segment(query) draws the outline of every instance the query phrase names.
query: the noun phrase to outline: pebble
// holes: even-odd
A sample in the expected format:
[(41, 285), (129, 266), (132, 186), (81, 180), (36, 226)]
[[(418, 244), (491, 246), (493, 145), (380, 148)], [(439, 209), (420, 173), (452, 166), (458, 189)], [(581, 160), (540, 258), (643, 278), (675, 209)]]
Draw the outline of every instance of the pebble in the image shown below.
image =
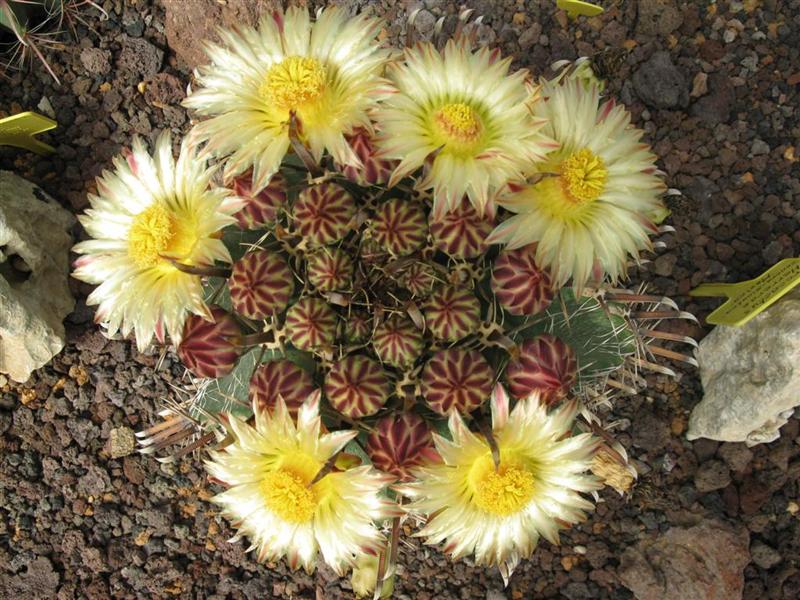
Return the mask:
[(112, 458), (121, 458), (129, 455), (135, 450), (136, 440), (133, 430), (126, 427), (119, 427), (111, 430), (109, 436), (109, 453)]
[(770, 152), (770, 147), (767, 143), (760, 139), (755, 139), (752, 143), (750, 150), (751, 154), (755, 156), (767, 154)]
[(782, 561), (782, 557), (780, 553), (771, 547), (760, 542), (756, 542), (751, 545), (750, 552), (752, 561), (761, 568), (766, 569), (771, 569)]
[(109, 50), (97, 48), (84, 48), (80, 54), (80, 61), (88, 73), (95, 75), (104, 75), (110, 72), (111, 68), (111, 53)]
[(743, 472), (753, 458), (753, 452), (743, 443), (734, 443), (726, 442), (721, 445), (718, 451), (718, 455), (722, 458), (731, 470), (735, 472)]
[(682, 72), (673, 63), (670, 53), (665, 51), (657, 51), (648, 61), (644, 62), (634, 74), (632, 79), (634, 88), (637, 94), (645, 104), (653, 108), (661, 108), (666, 109), (679, 107), (684, 108), (689, 105), (689, 91), (688, 84)]
[(696, 473), (694, 479), (695, 486), (699, 492), (706, 493), (727, 487), (731, 482), (730, 472), (728, 466), (723, 462), (719, 460), (711, 460), (701, 464)]

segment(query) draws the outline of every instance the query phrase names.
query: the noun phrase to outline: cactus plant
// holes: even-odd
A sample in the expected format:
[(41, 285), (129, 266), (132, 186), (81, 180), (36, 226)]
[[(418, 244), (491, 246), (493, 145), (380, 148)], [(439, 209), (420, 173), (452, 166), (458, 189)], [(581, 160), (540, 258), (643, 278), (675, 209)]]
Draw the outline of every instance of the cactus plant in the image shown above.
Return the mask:
[[(377, 589), (390, 589), (402, 514), (390, 498), (376, 495), (394, 476), (403, 482), (389, 493), (408, 496), (412, 511), (431, 518), (422, 533), (432, 540), (448, 540), (447, 551), (459, 556), (474, 552), (478, 563), (497, 564), (506, 579), (521, 557), (529, 555), (540, 532), (503, 525), (545, 492), (549, 511), (543, 526), (555, 537), (558, 526), (577, 521), (591, 503), (579, 495), (597, 490), (600, 482), (587, 474), (599, 442), (587, 432), (599, 426), (589, 416), (598, 403), (639, 388), (641, 368), (671, 374), (655, 357), (692, 360), (665, 345), (692, 341), (658, 329), (662, 319), (690, 318), (667, 299), (617, 287), (629, 260), (652, 248), (663, 188), (650, 155), (621, 106), (600, 102), (598, 87), (566, 75), (535, 85), (525, 73), (511, 74), (498, 52), (471, 49), (468, 38), (460, 37), (440, 51), (432, 45), (415, 45), (394, 69), (384, 70), (390, 55), (372, 41), (378, 26), (366, 17), (349, 22), (337, 8), (321, 11), (314, 26), (301, 9), (292, 8), (263, 24), (267, 33), (226, 34), (234, 49), (213, 56), (230, 63), (202, 70), (187, 105), (208, 117), (193, 132), (222, 163), (227, 190), (204, 191), (214, 210), (197, 239), (204, 245), (184, 263), (172, 256), (183, 240), (160, 197), (134, 221), (139, 263), (179, 275), (215, 305), (212, 323), (189, 316), (179, 354), (191, 372), (192, 399), (169, 410), (166, 421), (141, 435), (148, 452), (157, 453), (186, 438), (193, 423), (203, 434), (167, 456), (167, 460), (221, 438), (208, 470), (231, 488), (256, 439), (264, 453), (280, 454), (263, 474), (269, 509), (286, 521), (312, 528), (341, 525), (324, 518), (329, 491), (349, 480), (375, 496), (358, 498), (387, 520), (388, 540), (371, 524), (361, 528), (364, 546), (326, 554), (338, 572), (353, 564), (357, 549), (377, 553)], [(229, 507), (263, 558), (287, 554), (291, 566), (309, 566), (317, 548), (271, 547), (270, 536), (238, 506)], [(177, 315), (172, 305), (156, 308), (134, 323), (136, 333), (164, 338), (161, 319)], [(285, 56), (280, 41), (295, 27), (316, 51)], [(96, 282), (91, 261), (109, 244), (84, 244), (83, 277)], [(598, 141), (590, 145), (591, 129), (577, 141), (568, 138), (577, 128), (554, 123), (596, 124)], [(257, 78), (249, 77), (251, 44), (266, 61)], [(273, 448), (268, 435), (277, 433), (291, 445), (302, 437), (307, 448)], [(455, 538), (462, 525), (474, 536), (461, 548)], [(257, 97), (264, 113), (242, 113)], [(340, 33), (354, 39), (328, 49)], [(242, 85), (214, 88), (231, 76)], [(139, 147), (137, 158), (148, 165), (154, 161)], [(462, 524), (458, 517), (465, 514), (486, 516)], [(624, 211), (616, 185), (627, 189)], [(540, 459), (548, 463), (538, 471), (530, 466)], [(316, 26), (328, 35), (309, 35)], [(353, 70), (345, 79), (337, 69)]]

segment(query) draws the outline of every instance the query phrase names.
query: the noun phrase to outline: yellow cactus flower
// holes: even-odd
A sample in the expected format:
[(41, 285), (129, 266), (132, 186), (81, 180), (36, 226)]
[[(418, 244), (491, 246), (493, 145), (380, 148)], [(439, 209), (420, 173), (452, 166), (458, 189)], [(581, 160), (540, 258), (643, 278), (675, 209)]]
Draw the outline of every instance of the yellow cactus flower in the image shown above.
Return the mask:
[(339, 164), (360, 167), (360, 161), (344, 137), (360, 127), (372, 131), (367, 112), (389, 88), (381, 76), (389, 52), (380, 48), (376, 40), (380, 27), (379, 20), (361, 16), (349, 19), (342, 8), (332, 7), (319, 12), (313, 25), (305, 8), (291, 7), (284, 13), (279, 12), (262, 20), (258, 29), (243, 27), (236, 32), (221, 31), (222, 45), (209, 45), (207, 49), (212, 64), (198, 70), (199, 89), (193, 91), (183, 103), (208, 119), (194, 126), (192, 136), (207, 143), (206, 149), (216, 157), (226, 157), (225, 178), (231, 178), (253, 169), (253, 192), (263, 189), (277, 170), (290, 145), (289, 131), (291, 114), (296, 116), (301, 136), (318, 162), (326, 149)]
[(96, 320), (102, 323), (110, 336), (120, 330), (125, 337), (133, 330), (140, 351), (148, 347), (154, 335), (163, 343), (167, 332), (175, 344), (180, 342), (184, 322), (189, 313), (211, 317), (204, 302), (200, 277), (175, 268), (174, 261), (193, 267), (214, 265), (215, 261), (232, 262), (229, 253), (219, 236), (220, 229), (235, 222), (231, 215), (239, 206), (226, 189), (208, 187), (213, 173), (188, 144), (183, 143), (177, 163), (173, 158), (170, 134), (162, 134), (156, 142), (154, 156), (150, 156), (141, 139), (135, 139), (129, 154), (114, 159), (115, 171), (105, 172), (97, 180), (97, 194), (88, 195), (91, 206), (79, 219), (91, 239), (78, 243), (73, 250), (82, 255), (75, 263), (74, 278), (99, 286), (88, 296), (87, 305), (98, 305)]
[(599, 87), (568, 76), (543, 88), (541, 101), (534, 106), (535, 115), (546, 120), (545, 132), (560, 144), (560, 148), (537, 166), (538, 182), (513, 187), (510, 194), (498, 198), (498, 204), (517, 214), (499, 224), (486, 243), (505, 243), (511, 250), (538, 241), (536, 263), (550, 269), (559, 286), (571, 280), (580, 289), (590, 278), (599, 281), (607, 277), (613, 282), (625, 277), (628, 258), (637, 260), (641, 250), (651, 248), (649, 235), (658, 231), (654, 222), (665, 210), (660, 198), (666, 188), (655, 165), (656, 157), (647, 145), (639, 143), (643, 132), (630, 125), (630, 114), (612, 100), (600, 104)]
[(542, 159), (555, 144), (540, 134), (544, 121), (533, 116), (529, 104), (533, 99), (526, 85), (527, 71), (508, 72), (511, 58), (500, 59), (499, 52), (485, 48), (473, 53), (464, 42), (450, 40), (441, 54), (432, 44), (421, 44), (406, 50), (404, 63), (391, 66), (388, 75), (398, 90), (384, 101), (376, 112), (376, 121), (380, 130), (378, 141), (384, 157), (401, 160), (389, 183), (390, 187), (424, 165), (424, 174), (416, 186), (422, 190), (433, 189), (435, 215), (439, 216), (456, 208), (466, 195), (480, 213), (490, 209), (492, 194), (510, 181), (522, 181), (532, 162)]
[(523, 399), (509, 413), (509, 397), (499, 384), (492, 397), (492, 434), (499, 451), (499, 465), (495, 465), (490, 445), (484, 437), (470, 431), (460, 415), (454, 411), (450, 416), (449, 427), (452, 441), (434, 433), (435, 444), (444, 462), (418, 469), (418, 481), (398, 488), (413, 499), (406, 509), (428, 517), (427, 523), (419, 533), (430, 544), (446, 543), (443, 550), (455, 559), (474, 553), (477, 565), (498, 566), (506, 580), (520, 560), (531, 556), (540, 536), (553, 543), (558, 543), (558, 531), (561, 525), (582, 522), (593, 504), (580, 494), (600, 489), (601, 483), (588, 473), (598, 440), (589, 434), (570, 435), (572, 423), (578, 411), (576, 402), (568, 402), (549, 414), (536, 395)]
[(254, 403), (255, 421), (253, 426), (233, 416), (228, 417), (227, 428), (234, 441), (222, 450), (210, 452), (211, 459), (205, 462), (209, 474), (229, 488), (211, 500), (223, 507), (225, 515), (233, 521), (238, 529), (237, 537), (246, 536), (251, 542), (250, 550), (256, 550), (258, 561), (274, 561), (286, 556), (291, 569), (302, 567), (310, 574), (314, 569), (318, 552), (339, 575), (356, 564), (356, 558), (363, 553), (375, 555), (385, 546), (385, 540), (375, 523), (399, 514), (396, 505), (379, 493), (393, 479), (367, 465), (343, 470), (335, 469), (317, 481), (317, 476), (331, 457), (337, 454), (358, 432), (346, 430), (320, 435), (319, 392), (315, 392), (300, 409), (295, 423), (281, 398), (273, 411), (262, 410)]

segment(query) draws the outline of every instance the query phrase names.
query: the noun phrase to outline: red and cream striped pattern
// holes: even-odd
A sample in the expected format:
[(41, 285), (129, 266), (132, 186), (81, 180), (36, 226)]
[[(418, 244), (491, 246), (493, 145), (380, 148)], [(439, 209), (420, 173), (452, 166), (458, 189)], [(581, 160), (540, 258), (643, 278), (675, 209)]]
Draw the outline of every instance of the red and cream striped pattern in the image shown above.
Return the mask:
[(263, 319), (284, 311), (294, 290), (294, 276), (286, 260), (278, 254), (261, 250), (247, 254), (234, 264), (229, 283), (229, 287), (233, 308), (240, 314), (252, 319)]
[(325, 380), (324, 391), (331, 405), (338, 411), (350, 418), (359, 418), (374, 414), (384, 405), (390, 393), (390, 383), (386, 373), (379, 363), (369, 357), (361, 355), (351, 355), (340, 360), (333, 365)]
[(361, 167), (350, 165), (337, 165), (345, 176), (353, 182), (363, 186), (370, 185), (378, 185), (386, 183), (399, 161), (384, 159), (377, 156), (378, 151), (368, 132), (363, 128), (357, 128), (352, 135), (345, 136), (351, 148), (361, 162)]
[(403, 368), (411, 366), (422, 352), (424, 345), (422, 333), (409, 318), (401, 315), (393, 315), (380, 324), (375, 330), (372, 341), (374, 350), (381, 361), (394, 367)]
[(427, 234), (427, 226), (425, 214), (422, 208), (418, 203), (404, 199), (392, 199), (378, 207), (373, 223), (374, 238), (378, 243), (395, 256), (402, 256), (410, 254), (420, 248), (425, 242)]
[(415, 296), (420, 297), (426, 297), (432, 290), (437, 280), (437, 275), (435, 269), (427, 263), (421, 262), (415, 262), (408, 267), (402, 274), (400, 278), (400, 284)]
[(422, 374), (422, 394), (431, 409), (440, 414), (447, 415), (454, 410), (462, 414), (466, 414), (478, 408), (489, 396), (494, 386), (494, 373), (492, 368), (479, 351), (451, 348), (437, 352), (426, 365)]
[(233, 370), (238, 359), (238, 351), (232, 339), (240, 335), (240, 328), (233, 317), (220, 307), (214, 306), (209, 308), (213, 320), (209, 321), (200, 316), (193, 314), (189, 316), (185, 322), (181, 344), (178, 348), (178, 355), (182, 362), (190, 372), (199, 377), (210, 378), (217, 378), (226, 376)]
[(494, 221), (486, 217), (481, 217), (475, 208), (470, 204), (463, 202), (454, 209), (431, 221), (430, 230), (435, 248), (455, 258), (465, 259), (476, 258), (485, 252), (488, 246), (484, 242), (485, 238), (494, 230)]
[(318, 246), (333, 243), (343, 238), (351, 228), (351, 222), (357, 210), (352, 196), (343, 188), (333, 183), (323, 183), (306, 188), (301, 191), (294, 205), (292, 214), (297, 234), (308, 241), (310, 246)]
[(285, 327), (290, 342), (300, 350), (311, 350), (331, 346), (334, 340), (337, 325), (336, 314), (331, 306), (322, 299), (310, 297), (303, 297), (288, 309), (286, 316)]
[(365, 342), (369, 337), (372, 331), (372, 317), (365, 312), (355, 310), (350, 312), (344, 317), (341, 331), (344, 341), (351, 343), (358, 343)]
[(367, 441), (366, 451), (375, 468), (395, 476), (400, 481), (407, 482), (415, 479), (410, 470), (438, 459), (438, 454), (434, 449), (430, 429), (422, 418), (411, 412), (405, 412), (399, 415), (389, 415), (379, 420)]
[(345, 290), (349, 288), (352, 282), (353, 270), (353, 261), (345, 251), (337, 248), (321, 248), (307, 256), (307, 275), (310, 282), (320, 291), (326, 291)]
[(539, 393), (542, 401), (550, 406), (565, 397), (577, 379), (577, 358), (572, 348), (560, 339), (549, 334), (544, 334), (522, 343), (518, 358), (511, 360), (506, 369), (506, 375), (511, 395), (518, 399), (526, 397), (535, 392)]
[(286, 204), (286, 180), (280, 172), (274, 174), (267, 186), (256, 194), (252, 194), (252, 171), (234, 179), (230, 187), (235, 195), (244, 200), (245, 204), (234, 216), (242, 229), (255, 229), (274, 224), (282, 207)]
[(314, 390), (313, 382), (310, 374), (289, 360), (279, 360), (266, 363), (257, 368), (251, 379), (249, 389), (249, 396), (255, 411), (271, 411), (277, 404), (278, 398), (282, 397), (292, 416), (296, 418), (299, 409)]
[(510, 313), (514, 315), (534, 315), (546, 309), (551, 304), (555, 292), (549, 270), (540, 268), (535, 261), (536, 245), (530, 245), (514, 250), (505, 250), (498, 256), (493, 267), (491, 285), (498, 302)]
[(480, 317), (480, 305), (478, 300), (472, 292), (466, 289), (453, 286), (443, 286), (433, 292), (424, 306), (424, 315), (427, 327), (437, 339), (452, 342), (457, 341), (474, 332), (478, 328)]

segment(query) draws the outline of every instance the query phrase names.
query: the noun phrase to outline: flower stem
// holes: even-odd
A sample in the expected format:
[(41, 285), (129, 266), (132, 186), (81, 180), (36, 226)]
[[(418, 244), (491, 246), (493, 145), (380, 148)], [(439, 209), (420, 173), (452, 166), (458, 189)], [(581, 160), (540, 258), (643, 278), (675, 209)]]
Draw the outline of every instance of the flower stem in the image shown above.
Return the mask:
[(250, 347), (260, 345), (266, 343), (274, 342), (275, 338), (274, 331), (268, 331), (251, 334), (243, 335), (233, 338), (234, 345), (241, 347)]
[(290, 142), (295, 153), (301, 160), (308, 171), (313, 177), (317, 177), (321, 175), (322, 171), (305, 145), (300, 138), (299, 133), (299, 126), (296, 115), (293, 111), (290, 117), (289, 136)]
[(478, 415), (475, 419), (482, 434), (485, 438), (490, 448), (496, 472), (499, 469), (500, 465), (500, 452), (499, 447), (487, 420), (482, 415)]
[(164, 257), (173, 266), (178, 270), (185, 273), (194, 275), (226, 278), (230, 277), (232, 270), (230, 267), (220, 267), (208, 265), (189, 265), (180, 262), (172, 258)]

